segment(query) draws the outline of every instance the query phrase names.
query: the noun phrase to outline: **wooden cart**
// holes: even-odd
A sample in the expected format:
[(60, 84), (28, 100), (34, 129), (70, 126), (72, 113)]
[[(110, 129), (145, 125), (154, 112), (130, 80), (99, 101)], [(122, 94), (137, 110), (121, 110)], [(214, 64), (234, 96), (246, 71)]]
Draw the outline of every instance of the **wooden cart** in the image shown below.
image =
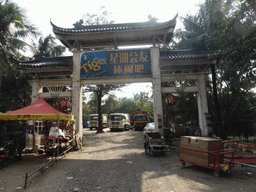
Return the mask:
[[(184, 167), (188, 164), (192, 164), (214, 170), (214, 175), (219, 177), (221, 171), (225, 171), (229, 172), (234, 166), (234, 157), (239, 141), (240, 140), (224, 141), (217, 139), (206, 137), (197, 137), (183, 136), (181, 138), (179, 150), (179, 161), (181, 161), (181, 166)], [(224, 155), (229, 155), (229, 161), (224, 161)]]

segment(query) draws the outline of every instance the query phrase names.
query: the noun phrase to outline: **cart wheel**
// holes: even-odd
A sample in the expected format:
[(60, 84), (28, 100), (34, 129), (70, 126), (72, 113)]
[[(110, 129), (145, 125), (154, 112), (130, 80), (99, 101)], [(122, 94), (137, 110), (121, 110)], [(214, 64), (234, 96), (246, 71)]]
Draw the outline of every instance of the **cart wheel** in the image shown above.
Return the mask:
[(177, 141), (176, 140), (176, 133), (172, 132), (171, 133), (171, 142)]
[(149, 155), (149, 146), (146, 146), (145, 149), (146, 155)]
[(218, 177), (220, 176), (220, 171), (215, 170), (214, 173), (215, 176)]
[(186, 167), (186, 163), (185, 162), (181, 162), (181, 167), (184, 168)]
[(154, 153), (152, 149), (153, 148), (149, 146), (147, 147), (148, 153), (151, 157), (152, 155), (153, 157)]
[(148, 155), (149, 151), (148, 152), (148, 147), (145, 142), (144, 145), (146, 155)]

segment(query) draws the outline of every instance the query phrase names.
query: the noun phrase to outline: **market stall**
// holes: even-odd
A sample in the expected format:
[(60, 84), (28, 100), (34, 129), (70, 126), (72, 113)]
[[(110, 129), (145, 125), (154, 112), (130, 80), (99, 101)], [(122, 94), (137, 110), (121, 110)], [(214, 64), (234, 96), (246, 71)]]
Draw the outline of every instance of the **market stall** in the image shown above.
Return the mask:
[[(72, 115), (61, 112), (51, 106), (42, 98), (32, 104), (23, 108), (13, 111), (5, 113), (0, 114), (0, 120), (9, 121), (26, 121), (26, 145), (25, 149), (28, 151), (37, 151), (41, 149), (44, 149), (47, 144), (47, 149), (49, 149), (49, 143), (58, 145), (60, 139), (59, 136), (65, 140), (67, 136), (69, 141), (75, 137), (74, 133), (70, 135), (73, 129), (72, 125), (74, 120), (74, 116)], [(55, 133), (63, 133), (60, 135)], [(54, 132), (50, 130), (56, 131)]]

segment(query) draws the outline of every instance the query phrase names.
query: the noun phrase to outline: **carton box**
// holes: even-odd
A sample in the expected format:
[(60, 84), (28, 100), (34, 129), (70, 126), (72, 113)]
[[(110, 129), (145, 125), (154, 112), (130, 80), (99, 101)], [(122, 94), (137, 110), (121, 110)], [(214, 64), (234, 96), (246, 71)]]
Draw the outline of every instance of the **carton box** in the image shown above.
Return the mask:
[(180, 147), (189, 149), (202, 151), (207, 152), (217, 152), (220, 145), (221, 139), (217, 139), (209, 137), (205, 137), (189, 136), (181, 136), (180, 141)]
[[(179, 151), (180, 155), (180, 160), (182, 160), (186, 162), (189, 162), (208, 167), (210, 165), (215, 163), (216, 155), (209, 153), (217, 153), (218, 150), (220, 145), (221, 139), (217, 139), (208, 137), (185, 136), (182, 136), (180, 140), (180, 147)], [(219, 160), (218, 163), (223, 165), (224, 161), (224, 155), (222, 154), (218, 156)]]
[[(216, 155), (212, 154), (205, 153), (201, 152), (197, 152), (189, 150), (183, 149), (179, 149), (180, 156), (180, 160), (182, 160), (188, 163), (190, 162), (193, 163), (203, 166), (209, 167), (210, 165), (214, 165), (216, 159)], [(223, 164), (224, 162), (224, 156), (222, 153), (218, 158), (218, 162), (219, 164)]]

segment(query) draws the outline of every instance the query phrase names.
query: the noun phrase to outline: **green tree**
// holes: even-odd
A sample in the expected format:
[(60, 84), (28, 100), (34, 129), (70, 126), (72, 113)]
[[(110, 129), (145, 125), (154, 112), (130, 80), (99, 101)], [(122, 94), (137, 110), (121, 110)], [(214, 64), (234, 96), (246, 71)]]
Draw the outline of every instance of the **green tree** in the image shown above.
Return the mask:
[(66, 47), (59, 45), (56, 42), (56, 38), (54, 38), (51, 34), (45, 37), (46, 38), (40, 37), (37, 43), (34, 43), (35, 50), (34, 51), (34, 55), (35, 57), (38, 56), (52, 57), (56, 57), (61, 55), (65, 52), (66, 48)]
[(14, 70), (17, 65), (14, 58), (25, 58), (21, 54), (21, 52), (26, 50), (26, 47), (33, 49), (33, 47), (28, 44), (24, 41), (22, 39), (31, 35), (38, 35), (38, 33), (33, 26), (28, 24), (26, 17), (22, 13), (21, 9), (14, 3), (10, 3), (8, 0), (0, 2), (0, 83), (3, 76), (10, 68), (8, 67), (11, 66)]
[[(254, 43), (255, 45), (255, 2), (248, 0), (232, 1), (234, 0), (207, 0), (205, 4), (202, 6), (197, 15), (184, 17), (184, 24), (187, 31), (176, 33), (180, 41), (176, 44), (177, 48), (191, 48), (196, 51), (201, 50), (213, 51), (212, 56), (219, 58), (217, 65), (211, 66), (212, 72), (212, 82), (210, 89), (213, 95), (210, 105), (214, 104), (215, 106), (211, 112), (215, 117), (217, 134), (218, 135), (225, 139), (230, 128), (229, 126), (234, 116), (234, 113), (230, 113), (231, 107), (235, 107), (232, 102), (234, 98), (241, 100), (245, 100), (249, 96), (249, 92), (255, 85), (255, 76), (254, 72), (255, 68), (255, 62), (252, 62), (255, 58)], [(220, 103), (218, 98), (223, 101)], [(239, 126), (238, 122), (235, 126)]]
[[(93, 92), (94, 104), (97, 104), (97, 106), (95, 106), (95, 109), (97, 109), (97, 112), (99, 116), (100, 117), (102, 113), (102, 97), (105, 95), (109, 94), (110, 91), (113, 91), (118, 89), (124, 86), (123, 84), (116, 84), (112, 85), (110, 84), (108, 85), (105, 84), (101, 85), (97, 85), (87, 86), (84, 88), (84, 92)], [(97, 133), (103, 133), (103, 129), (102, 120), (101, 118), (98, 118), (98, 125), (99, 125), (97, 129)]]
[(102, 110), (103, 114), (108, 114), (108, 115), (116, 109), (119, 104), (119, 103), (116, 96), (112, 94), (109, 94), (107, 98), (107, 99), (104, 100), (104, 104), (102, 106)]
[[(247, 0), (243, 1), (238, 1), (230, 12), (228, 17), (221, 23), (221, 26), (216, 33), (218, 38), (210, 40), (210, 44), (213, 41), (218, 48), (215, 52), (215, 54), (219, 59), (218, 67), (222, 85), (225, 85), (221, 96), (226, 103), (221, 104), (226, 107), (226, 109), (222, 115), (224, 124), (223, 127), (226, 132), (234, 132), (231, 130), (237, 130), (236, 132), (239, 136), (242, 132), (248, 139), (249, 130), (253, 129), (253, 122), (251, 121), (244, 122), (244, 120), (251, 116), (253, 112), (250, 108), (246, 108), (248, 105), (247, 101), (251, 94), (250, 90), (256, 86), (255, 70), (256, 66), (254, 60), (256, 57), (255, 48), (256, 38), (256, 26), (255, 22), (256, 18), (255, 6), (255, 2)], [(237, 116), (240, 113), (249, 115), (247, 116), (241, 115)]]
[(31, 89), (29, 82), (28, 81), (29, 78), (27, 74), (18, 74), (10, 67), (8, 68), (10, 68), (2, 78), (2, 82), (0, 86), (0, 111), (3, 112), (15, 110), (26, 106), (30, 104), (31, 100), (30, 101)]
[[(166, 122), (166, 126), (170, 126), (170, 122), (176, 124), (181, 124), (185, 126), (186, 126), (188, 122), (192, 122), (190, 123), (194, 126), (198, 124), (198, 112), (197, 99), (195, 94), (187, 93), (180, 93), (176, 95), (177, 101), (177, 102), (174, 106), (170, 106), (166, 104), (166, 102), (163, 103), (164, 115)], [(164, 101), (166, 97), (169, 94), (165, 94), (163, 100)], [(182, 118), (177, 118), (175, 117), (179, 116)]]
[[(220, 0), (206, 0), (204, 4), (200, 5), (200, 8), (198, 12), (195, 16), (189, 15), (188, 14), (186, 18), (182, 18), (186, 31), (179, 30), (175, 36), (179, 41), (175, 46), (176, 48), (181, 49), (191, 49), (196, 52), (201, 51), (212, 51), (216, 50), (218, 46), (213, 42), (209, 43), (211, 40), (216, 38), (216, 32), (221, 24), (225, 18), (224, 12), (228, 12), (230, 10), (230, 6), (229, 2), (227, 2)], [(216, 77), (215, 71), (215, 67), (213, 64), (211, 67), (213, 88), (212, 89), (213, 93), (214, 109), (215, 120), (217, 123), (216, 127), (218, 128), (218, 131), (222, 138), (226, 138), (227, 137), (222, 127), (222, 118), (219, 103), (217, 92)], [(225, 9), (222, 8), (225, 7)]]
[(150, 94), (145, 92), (139, 92), (141, 93), (137, 93), (133, 95), (134, 99), (138, 104), (138, 109), (136, 110), (145, 110), (146, 106), (146, 105), (149, 100), (150, 99), (148, 95)]
[(117, 106), (113, 112), (118, 113), (129, 113), (130, 115), (130, 120), (132, 121), (134, 116), (135, 110), (136, 112), (139, 107), (138, 104), (134, 99), (130, 98), (129, 98), (123, 97), (125, 98), (121, 98), (120, 102), (119, 100), (119, 105)]
[[(66, 47), (59, 45), (56, 42), (56, 38), (55, 38), (50, 34), (44, 38), (42, 37), (39, 38), (38, 42), (33, 44), (34, 48), (34, 56), (35, 58), (39, 58), (43, 56), (46, 57), (56, 57), (60, 56), (65, 52), (66, 48)], [(53, 98), (49, 98), (51, 99), (45, 99), (50, 105), (57, 109), (66, 113), (68, 113), (70, 109), (70, 108), (67, 109), (63, 111), (64, 110), (60, 109), (58, 104), (59, 100), (60, 99)], [(58, 78), (58, 79), (62, 78), (66, 78), (67, 77), (58, 76), (56, 77), (50, 77), (53, 78)], [(66, 86), (64, 86), (62, 91), (67, 90), (70, 88)], [(66, 99), (71, 100), (70, 98), (66, 98)], [(47, 89), (44, 91), (48, 91)]]
[(0, 2), (0, 87), (1, 85), (0, 94), (0, 105), (1, 111), (5, 111), (14, 110), (27, 105), (30, 103), (30, 97), (31, 90), (28, 82), (29, 76), (24, 74), (20, 74), (20, 72), (17, 68), (17, 61), (13, 58), (20, 59), (26, 59), (22, 54), (28, 48), (33, 51), (34, 49), (33, 47), (26, 43), (23, 39), (27, 37), (33, 37), (39, 34), (33, 26), (29, 24), (27, 18), (23, 14), (21, 9), (14, 3), (10, 3), (8, 0)]

